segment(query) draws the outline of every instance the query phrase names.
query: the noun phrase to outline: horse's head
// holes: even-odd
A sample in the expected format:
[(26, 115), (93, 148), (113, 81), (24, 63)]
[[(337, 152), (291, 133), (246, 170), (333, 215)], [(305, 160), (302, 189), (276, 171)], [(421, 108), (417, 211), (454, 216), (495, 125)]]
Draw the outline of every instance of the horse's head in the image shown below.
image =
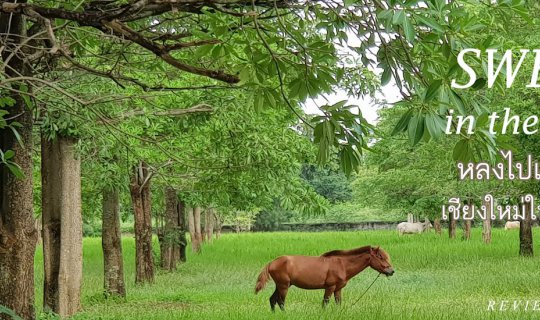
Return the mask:
[(386, 275), (386, 276), (390, 276), (394, 274), (394, 269), (391, 264), (390, 257), (384, 250), (379, 247), (375, 248), (370, 248), (370, 267), (377, 271)]

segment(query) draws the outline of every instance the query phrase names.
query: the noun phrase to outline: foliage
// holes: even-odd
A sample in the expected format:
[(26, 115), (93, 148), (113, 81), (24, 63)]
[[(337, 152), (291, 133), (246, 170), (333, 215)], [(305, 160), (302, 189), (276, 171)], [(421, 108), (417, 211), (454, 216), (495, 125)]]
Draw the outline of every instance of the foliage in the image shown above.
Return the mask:
[(274, 231), (278, 230), (280, 225), (285, 222), (289, 222), (294, 215), (292, 211), (284, 210), (276, 201), (274, 207), (269, 209), (263, 210), (257, 214), (253, 227), (254, 230), (259, 231)]
[(362, 203), (355, 201), (350, 201), (331, 205), (325, 215), (311, 216), (293, 216), (293, 222), (308, 223), (351, 223), (377, 221), (386, 221), (395, 222), (404, 219), (404, 216), (401, 208), (386, 208), (373, 204), (367, 207)]
[(224, 220), (224, 224), (231, 225), (235, 227), (236, 232), (246, 231), (250, 231), (256, 220), (257, 212), (251, 211), (235, 211), (228, 214)]
[[(17, 118), (6, 117), (9, 116), (9, 107), (13, 106), (17, 102), (9, 96), (0, 95), (0, 130), (5, 129), (10, 129), (12, 133), (16, 136), (19, 143), (22, 143), (16, 128), (21, 124), (13, 120)], [(15, 152), (12, 150), (0, 150), (0, 166), (5, 165), (11, 173), (20, 179), (24, 178), (24, 174), (19, 166), (13, 159), (15, 156)], [(11, 121), (7, 122), (6, 118), (10, 118)], [(0, 89), (0, 94), (2, 91)]]
[[(34, 71), (45, 74), (56, 83), (29, 77), (28, 81), (40, 95), (32, 95), (39, 103), (64, 105), (64, 109), (57, 115), (52, 107), (52, 117), (45, 117), (43, 125), (63, 134), (78, 135), (80, 131), (70, 118), (77, 116), (81, 105), (86, 107), (120, 101), (127, 97), (144, 96), (199, 88), (243, 88), (247, 105), (253, 106), (255, 110), (283, 108), (296, 118), (304, 119), (298, 105), (308, 98), (333, 92), (337, 88), (344, 88), (356, 96), (372, 94), (376, 86), (375, 67), (381, 68), (380, 85), (387, 85), (392, 79), (403, 94), (403, 105), (408, 108), (395, 132), (406, 130), (413, 145), (423, 139), (438, 138), (442, 132), (442, 118), (451, 106), (462, 114), (482, 111), (475, 96), (465, 96), (449, 87), (450, 79), (463, 77), (463, 72), (457, 67), (456, 54), (460, 49), (496, 47), (504, 43), (503, 38), (478, 36), (485, 31), (504, 32), (504, 23), (517, 18), (528, 22), (528, 8), (523, 1), (507, 0), (485, 4), (475, 1), (376, 1), (368, 4), (358, 1), (271, 2), (263, 1), (252, 3), (237, 0), (223, 4), (216, 0), (187, 6), (181, 2), (153, 1), (140, 3), (116, 1), (101, 3), (68, 1), (57, 7), (50, 1), (41, 0), (30, 3), (14, 4), (9, 10), (44, 17), (33, 23), (35, 27), (49, 28), (48, 39), (32, 44), (27, 62), (35, 64)], [(343, 101), (336, 104), (320, 107), (320, 113), (308, 127), (313, 127), (314, 142), (319, 146), (318, 161), (323, 164), (333, 152), (338, 152), (342, 169), (347, 174), (358, 169), (362, 151), (369, 148), (367, 142), (374, 131), (361, 115), (351, 112), (351, 106)], [(474, 152), (494, 156), (496, 141), (479, 133), (478, 138), (458, 141), (458, 146), (465, 146), (459, 154), (467, 158)], [(118, 91), (112, 95), (99, 89), (84, 76), (82, 84), (77, 84), (81, 72), (118, 85)], [(8, 89), (15, 80), (4, 74), (1, 84)], [(55, 98), (59, 93), (68, 98), (68, 103)], [(232, 87), (218, 85), (216, 81), (237, 85)], [(360, 45), (352, 45), (354, 38)], [(486, 61), (480, 60), (475, 68)]]
[(331, 204), (351, 200), (352, 196), (352, 191), (349, 180), (342, 171), (330, 168), (331, 167), (319, 168), (314, 165), (303, 165), (301, 176), (312, 186), (317, 193), (327, 199)]

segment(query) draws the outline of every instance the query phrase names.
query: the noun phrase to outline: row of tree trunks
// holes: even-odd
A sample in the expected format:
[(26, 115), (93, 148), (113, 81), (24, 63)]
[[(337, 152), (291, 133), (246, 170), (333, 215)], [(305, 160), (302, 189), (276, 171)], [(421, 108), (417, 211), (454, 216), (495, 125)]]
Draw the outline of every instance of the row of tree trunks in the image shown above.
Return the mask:
[(151, 206), (151, 195), (150, 182), (152, 175), (144, 161), (140, 161), (139, 165), (133, 168), (132, 175), (130, 179), (130, 192), (134, 211), (135, 223), (136, 260), (136, 283), (140, 283), (153, 282), (154, 278), (154, 270), (152, 246), (152, 229)]
[(104, 288), (106, 295), (125, 297), (126, 296), (124, 276), (120, 222), (119, 201), (119, 195), (118, 190), (114, 189), (110, 190), (105, 189), (103, 193), (102, 230), (102, 245), (104, 261)]
[[(20, 125), (17, 129), (20, 136), (20, 144), (10, 128), (0, 129), (0, 150), (13, 150), (16, 154), (11, 160), (18, 164), (25, 177), (20, 179), (13, 175), (6, 166), (0, 166), (0, 304), (9, 308), (24, 319), (35, 319), (34, 300), (34, 255), (38, 236), (33, 215), (33, 193), (32, 130), (33, 126), (32, 113), (21, 95), (14, 93), (10, 96), (16, 101), (11, 107), (7, 108), (8, 113), (4, 118), (16, 120)], [(0, 14), (0, 31), (5, 42), (12, 44), (3, 48), (1, 54), (4, 61), (12, 55), (4, 72), (10, 77), (17, 77), (21, 75), (31, 76), (30, 68), (21, 58), (20, 54), (14, 54), (13, 49), (26, 38), (26, 22), (23, 16), (16, 14)], [(12, 317), (5, 315), (0, 315), (0, 319), (7, 319)], [(23, 4), (26, 0), (20, 0)]]
[(176, 191), (172, 188), (168, 187), (165, 192), (165, 200), (166, 204), (165, 217), (165, 223), (160, 236), (161, 258), (161, 266), (163, 269), (171, 271), (176, 269), (177, 263), (186, 261), (185, 248), (186, 244), (185, 235), (185, 206), (183, 202), (179, 201)]
[[(491, 218), (488, 214), (483, 221), (482, 239), (484, 243), (488, 244), (491, 243)], [(463, 240), (470, 240), (471, 236), (472, 222), (469, 220), (464, 220), (463, 225)], [(451, 214), (449, 218), (449, 238), (456, 238), (456, 222)], [(436, 230), (441, 228), (439, 219), (435, 219), (435, 229), (438, 234), (442, 232)], [(482, 203), (486, 206), (488, 212), (490, 211), (489, 204), (491, 203), (487, 202)]]
[(81, 176), (80, 159), (76, 154), (75, 148), (77, 140), (66, 137), (59, 136), (53, 140), (42, 137), (41, 143), (42, 151), (42, 200), (44, 279), (44, 310), (51, 311), (63, 317), (69, 317), (81, 309), (80, 299), (82, 278), (82, 225), (81, 194)]
[(222, 221), (213, 208), (206, 208), (204, 215), (204, 232), (201, 231), (201, 207), (187, 208), (188, 225), (189, 225), (188, 231), (189, 231), (191, 237), (192, 251), (200, 254), (202, 242), (206, 241), (211, 242), (215, 234), (216, 238), (219, 238), (221, 234)]

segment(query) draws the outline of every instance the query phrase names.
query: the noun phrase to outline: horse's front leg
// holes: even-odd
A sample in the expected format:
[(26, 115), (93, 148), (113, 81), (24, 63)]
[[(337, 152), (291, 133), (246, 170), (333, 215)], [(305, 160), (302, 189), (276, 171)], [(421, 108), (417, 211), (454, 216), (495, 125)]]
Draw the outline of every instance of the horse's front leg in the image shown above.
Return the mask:
[(337, 286), (334, 292), (334, 296), (336, 304), (339, 305), (341, 304), (341, 291), (344, 286), (345, 288), (346, 283), (344, 283)]
[(323, 308), (326, 307), (326, 306), (329, 302), (330, 297), (331, 297), (335, 290), (336, 286), (333, 286), (325, 288), (325, 291), (322, 304)]
[(336, 303), (338, 305), (342, 304), (341, 303), (341, 289), (334, 291), (335, 304)]

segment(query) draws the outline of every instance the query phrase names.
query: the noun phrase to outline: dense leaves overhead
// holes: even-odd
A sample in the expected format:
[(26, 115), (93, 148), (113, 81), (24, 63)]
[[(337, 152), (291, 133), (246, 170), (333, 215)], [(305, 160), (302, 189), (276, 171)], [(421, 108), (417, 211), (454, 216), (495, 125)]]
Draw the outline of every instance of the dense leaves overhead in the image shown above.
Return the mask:
[[(502, 47), (506, 41), (496, 33), (503, 31), (502, 24), (512, 19), (527, 20), (527, 8), (522, 1), (485, 2), (472, 0), (452, 1), (435, 0), (417, 1), (246, 1), (242, 0), (180, 1), (153, 0), (127, 1), (35, 1), (30, 2), (0, 1), (0, 13), (8, 15), (22, 14), (28, 21), (28, 40), (20, 44), (3, 40), (4, 50), (25, 63), (30, 72), (24, 75), (8, 68), (9, 57), (4, 57), (0, 81), (0, 90), (23, 95), (34, 111), (41, 129), (50, 139), (59, 134), (84, 138), (81, 150), (85, 157), (98, 159), (91, 166), (99, 181), (110, 186), (123, 180), (112, 178), (128, 170), (118, 168), (118, 163), (127, 167), (144, 158), (162, 182), (177, 185), (193, 203), (218, 203), (235, 207), (262, 206), (272, 203), (276, 195), (282, 195), (283, 207), (321, 208), (325, 205), (297, 178), (301, 162), (315, 162), (306, 143), (309, 138), (318, 146), (316, 162), (323, 164), (337, 155), (342, 170), (348, 175), (358, 169), (363, 155), (377, 131), (364, 119), (359, 108), (344, 101), (319, 107), (318, 115), (306, 116), (300, 106), (309, 99), (342, 90), (355, 97), (373, 96), (381, 85), (396, 85), (403, 98), (398, 104), (401, 115), (393, 134), (405, 132), (411, 145), (443, 136), (445, 116), (450, 108), (461, 114), (484, 114), (481, 94), (484, 84), (481, 79), (474, 87), (478, 94), (460, 91), (450, 87), (451, 78), (462, 79), (463, 73), (457, 66), (456, 55), (463, 48)], [(455, 140), (454, 157), (464, 159), (495, 155), (499, 140), (481, 131)], [(4, 150), (3, 163), (9, 164), (10, 151)], [(481, 69), (486, 62), (480, 58), (473, 67)], [(1, 100), (0, 111), (7, 108), (9, 101)]]
[[(496, 37), (485, 38), (477, 36), (482, 31), (501, 28), (500, 23), (510, 19), (525, 18), (528, 12), (521, 1), (500, 1), (496, 2), (431, 0), (427, 1), (255, 1), (150, 1), (108, 1), (68, 2), (35, 1), (31, 3), (0, 2), (0, 12), (24, 14), (35, 26), (35, 43), (25, 59), (38, 71), (50, 70), (52, 61), (62, 61), (54, 70), (78, 69), (110, 79), (122, 87), (134, 85), (145, 91), (178, 89), (195, 86), (222, 86), (207, 78), (250, 89), (257, 110), (267, 107), (286, 107), (302, 118), (297, 104), (308, 98), (331, 92), (341, 86), (358, 89), (356, 94), (366, 94), (365, 72), (356, 72), (357, 65), (372, 71), (376, 67), (382, 69), (380, 81), (383, 85), (391, 82), (398, 86), (411, 113), (404, 120), (400, 130), (407, 130), (412, 144), (417, 144), (422, 136), (437, 137), (442, 133), (441, 118), (451, 107), (463, 113), (480, 111), (475, 101), (466, 99), (449, 85), (451, 79), (462, 75), (456, 64), (456, 53), (463, 48), (485, 48), (501, 44)], [(340, 155), (346, 172), (356, 169), (358, 155), (365, 146), (365, 130), (356, 128), (366, 125), (359, 118), (351, 122), (343, 104), (344, 111), (329, 112), (322, 110), (328, 120), (332, 119), (340, 125), (322, 124), (327, 129), (316, 131), (321, 150), (319, 160), (323, 160), (331, 147), (329, 131), (334, 130), (334, 137), (345, 136)], [(36, 81), (34, 85), (69, 92), (60, 85), (58, 77), (53, 84)], [(185, 86), (186, 72), (202, 77)], [(478, 140), (491, 147), (485, 149), (489, 156), (493, 154), (490, 138)], [(74, 99), (79, 103), (96, 103), (102, 99)], [(352, 57), (353, 64), (344, 63), (346, 57)], [(2, 84), (21, 80), (6, 79)]]

